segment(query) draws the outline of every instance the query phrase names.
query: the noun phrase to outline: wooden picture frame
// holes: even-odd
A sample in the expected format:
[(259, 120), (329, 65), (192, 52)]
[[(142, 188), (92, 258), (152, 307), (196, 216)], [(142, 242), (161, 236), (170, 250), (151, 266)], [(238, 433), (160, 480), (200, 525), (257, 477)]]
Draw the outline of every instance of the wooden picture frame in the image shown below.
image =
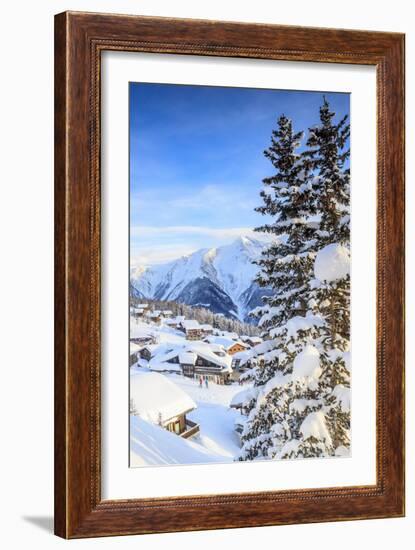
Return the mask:
[[(55, 17), (55, 534), (65, 538), (89, 537), (362, 519), (404, 516), (404, 34), (389, 33), (115, 15), (66, 12)], [(187, 54), (193, 55), (370, 65), (377, 67), (377, 428), (377, 480), (374, 486), (339, 487), (256, 493), (107, 501), (101, 500), (100, 269), (100, 68), (101, 52), (107, 50)]]

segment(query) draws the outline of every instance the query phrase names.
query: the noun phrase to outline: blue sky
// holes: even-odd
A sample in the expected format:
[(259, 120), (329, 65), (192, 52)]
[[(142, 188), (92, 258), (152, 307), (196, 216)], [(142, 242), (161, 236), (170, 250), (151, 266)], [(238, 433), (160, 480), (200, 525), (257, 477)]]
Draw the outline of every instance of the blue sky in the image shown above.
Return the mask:
[[(232, 241), (239, 235), (252, 233), (252, 228), (264, 223), (264, 217), (254, 211), (254, 207), (260, 204), (261, 179), (273, 173), (272, 165), (263, 155), (263, 150), (269, 146), (271, 133), (276, 126), (276, 120), (283, 113), (293, 120), (295, 130), (305, 129), (318, 122), (318, 110), (322, 102), (323, 92), (314, 92), (158, 84), (130, 83), (130, 240), (132, 265), (161, 263), (206, 247), (218, 246)], [(324, 92), (338, 119), (349, 112), (349, 94)]]

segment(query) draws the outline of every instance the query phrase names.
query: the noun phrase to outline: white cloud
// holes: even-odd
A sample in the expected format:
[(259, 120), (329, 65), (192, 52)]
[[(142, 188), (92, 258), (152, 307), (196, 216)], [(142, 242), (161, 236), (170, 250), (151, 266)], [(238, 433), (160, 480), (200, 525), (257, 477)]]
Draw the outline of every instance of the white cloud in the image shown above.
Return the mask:
[(147, 226), (133, 226), (131, 229), (131, 237), (136, 238), (142, 236), (148, 237), (148, 236), (168, 234), (184, 235), (200, 235), (214, 237), (220, 239), (232, 239), (242, 235), (258, 238), (258, 234), (254, 232), (252, 228), (245, 227), (223, 228), (212, 228), (200, 226), (167, 226), (163, 227)]
[(200, 249), (218, 247), (232, 242), (241, 235), (262, 240), (270, 240), (270, 235), (255, 232), (250, 228), (244, 227), (222, 228), (213, 228), (198, 226), (172, 226), (158, 227), (141, 225), (131, 227), (131, 267), (165, 263), (190, 254)]
[(145, 266), (165, 263), (171, 261), (178, 259), (179, 257), (186, 256), (196, 251), (198, 247), (193, 247), (184, 245), (182, 246), (177, 246), (173, 247), (169, 246), (165, 246), (136, 248), (133, 247), (131, 253), (131, 267)]

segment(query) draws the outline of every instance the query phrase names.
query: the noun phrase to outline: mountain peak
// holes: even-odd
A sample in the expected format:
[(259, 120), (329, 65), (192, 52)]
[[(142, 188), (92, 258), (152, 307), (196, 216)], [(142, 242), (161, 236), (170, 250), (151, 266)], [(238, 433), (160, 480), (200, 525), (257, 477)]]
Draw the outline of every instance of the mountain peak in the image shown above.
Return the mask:
[(266, 241), (261, 239), (257, 239), (250, 236), (245, 235), (241, 235), (234, 241), (228, 246), (233, 247), (237, 247), (244, 250), (248, 251), (248, 254), (252, 254), (256, 255), (258, 250), (262, 250), (265, 245), (266, 245)]
[(243, 245), (246, 246), (252, 244), (252, 240), (249, 237), (242, 235), (238, 237), (237, 242), (239, 242)]
[[(259, 268), (255, 262), (260, 256), (262, 250), (266, 243), (245, 235), (241, 235), (232, 242), (221, 246), (197, 250), (185, 258), (174, 260), (164, 264), (154, 265), (145, 271), (132, 273), (132, 284), (144, 297), (165, 300), (176, 300), (192, 305), (203, 303), (214, 312), (221, 312), (240, 319), (246, 318), (247, 312), (261, 303), (251, 303), (255, 286), (254, 281)], [(223, 311), (226, 303), (227, 312)]]

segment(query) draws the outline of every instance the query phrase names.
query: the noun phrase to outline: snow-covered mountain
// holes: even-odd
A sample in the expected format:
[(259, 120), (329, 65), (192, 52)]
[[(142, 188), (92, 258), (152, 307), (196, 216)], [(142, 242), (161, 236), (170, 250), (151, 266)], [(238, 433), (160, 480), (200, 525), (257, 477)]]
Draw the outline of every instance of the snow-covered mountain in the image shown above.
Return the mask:
[(248, 237), (242, 236), (230, 244), (210, 249), (201, 249), (189, 255), (170, 262), (145, 268), (141, 267), (131, 271), (131, 282), (140, 297), (153, 299), (178, 301), (190, 305), (199, 305), (207, 308), (215, 313), (219, 313), (242, 320), (247, 320), (247, 316), (250, 311), (262, 303), (261, 296), (270, 294), (269, 290), (261, 288), (253, 281), (258, 269), (257, 265), (252, 262), (259, 258), (262, 250), (266, 243), (262, 241)]

